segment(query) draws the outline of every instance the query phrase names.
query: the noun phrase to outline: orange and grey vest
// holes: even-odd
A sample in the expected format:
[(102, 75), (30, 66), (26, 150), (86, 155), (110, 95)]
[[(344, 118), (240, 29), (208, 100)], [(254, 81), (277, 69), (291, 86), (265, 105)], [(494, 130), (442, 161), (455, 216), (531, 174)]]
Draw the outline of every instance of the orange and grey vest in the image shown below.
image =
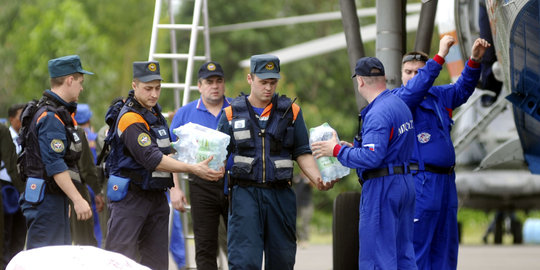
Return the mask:
[(230, 107), (224, 109), (232, 129), (231, 143), (233, 147), (232, 153), (234, 162), (230, 171), (232, 179), (250, 180), (260, 183), (275, 181), (288, 181), (292, 179), (293, 173), (293, 164), (292, 155), (294, 148), (294, 124), (300, 108), (287, 97), (274, 94), (271, 104), (266, 107), (261, 115), (257, 117), (245, 94), (233, 100)]
[(133, 91), (131, 91), (129, 96), (119, 113), (117, 118), (115, 127), (112, 135), (110, 156), (107, 159), (107, 166), (110, 174), (125, 177), (130, 179), (132, 183), (144, 190), (164, 190), (174, 186), (171, 173), (158, 171), (150, 171), (146, 169), (140, 164), (136, 162), (123, 143), (116, 127), (123, 115), (129, 112), (140, 114), (146, 123), (151, 139), (157, 142), (160, 151), (165, 155), (171, 154), (169, 133), (166, 120), (161, 113), (161, 109), (159, 105), (154, 106), (155, 114), (143, 107), (133, 96)]

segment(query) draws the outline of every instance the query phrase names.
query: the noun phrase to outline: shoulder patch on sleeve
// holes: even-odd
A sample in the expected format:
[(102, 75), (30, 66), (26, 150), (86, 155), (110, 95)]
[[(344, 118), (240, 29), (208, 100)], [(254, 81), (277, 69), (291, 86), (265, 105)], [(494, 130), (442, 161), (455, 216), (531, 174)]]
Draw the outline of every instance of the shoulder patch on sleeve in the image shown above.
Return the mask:
[(145, 147), (150, 145), (151, 143), (151, 137), (146, 133), (140, 133), (137, 140), (140, 146)]
[(59, 139), (52, 139), (50, 145), (52, 150), (57, 153), (61, 153), (64, 149), (65, 148), (64, 145), (63, 141)]
[(128, 112), (123, 115), (119, 121), (118, 126), (118, 128), (120, 132), (124, 132), (130, 125), (137, 123), (144, 123), (147, 129), (149, 130), (149, 126), (143, 118), (142, 116), (136, 113), (132, 112)]

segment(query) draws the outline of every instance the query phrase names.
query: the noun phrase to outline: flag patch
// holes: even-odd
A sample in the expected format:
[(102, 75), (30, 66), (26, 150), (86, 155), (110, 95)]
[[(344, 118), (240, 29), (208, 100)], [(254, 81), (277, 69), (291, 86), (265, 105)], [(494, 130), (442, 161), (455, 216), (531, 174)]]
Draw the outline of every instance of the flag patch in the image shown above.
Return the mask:
[(363, 147), (365, 147), (369, 149), (371, 151), (375, 151), (375, 144), (364, 144)]

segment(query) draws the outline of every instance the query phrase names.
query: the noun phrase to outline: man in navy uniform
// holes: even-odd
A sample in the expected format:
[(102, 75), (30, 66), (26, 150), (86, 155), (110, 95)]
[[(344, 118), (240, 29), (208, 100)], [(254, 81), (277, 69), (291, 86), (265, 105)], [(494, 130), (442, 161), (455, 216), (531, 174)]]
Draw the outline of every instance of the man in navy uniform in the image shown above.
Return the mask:
[[(110, 155), (107, 160), (110, 175), (109, 186), (113, 178), (125, 179), (129, 183), (127, 192), (124, 197), (111, 202), (110, 207), (111, 211), (105, 249), (121, 253), (149, 267), (154, 270), (168, 270), (168, 236), (169, 208), (165, 192), (170, 188), (171, 205), (176, 209), (182, 209), (186, 199), (176, 180), (173, 182), (172, 172), (186, 172), (195, 174), (203, 178), (215, 181), (223, 176), (223, 169), (216, 171), (209, 168), (208, 164), (212, 157), (198, 164), (187, 164), (174, 159), (168, 156), (171, 152), (171, 143), (167, 123), (161, 112), (161, 106), (157, 103), (160, 95), (162, 78), (160, 74), (159, 63), (155, 61), (133, 63), (133, 87), (120, 112), (113, 130)], [(108, 196), (111, 196), (111, 190), (108, 190)], [(120, 191), (112, 186), (115, 192)]]
[[(21, 143), (25, 157), (22, 166), (26, 176), (45, 180), (46, 185), (42, 202), (38, 203), (31, 203), (25, 200), (22, 201), (22, 209), (27, 225), (27, 249), (53, 245), (71, 245), (71, 241), (68, 204), (68, 199), (72, 201), (78, 220), (86, 220), (92, 217), (92, 212), (90, 206), (77, 190), (73, 181), (81, 181), (77, 164), (81, 154), (81, 141), (76, 131), (76, 122), (73, 118), (79, 95), (83, 89), (84, 74), (94, 74), (83, 69), (78, 55), (72, 55), (49, 60), (48, 67), (50, 76), (51, 89), (44, 92), (37, 109), (28, 126), (22, 126), (26, 131), (21, 132)], [(25, 193), (31, 192), (35, 187), (27, 185)]]
[(312, 183), (322, 190), (330, 188), (334, 182), (323, 184), (320, 173), (310, 150), (308, 135), (300, 107), (288, 98), (275, 93), (280, 75), (279, 57), (271, 55), (253, 55), (251, 59), (251, 72), (247, 76), (247, 80), (251, 87), (251, 94), (238, 97), (231, 102), (231, 106), (226, 108), (218, 125), (218, 130), (230, 135), (231, 139), (228, 150), (233, 162), (229, 176), (230, 196), (228, 231), (228, 257), (230, 269), (261, 269), (263, 250), (265, 258), (265, 269), (293, 269), (295, 261), (296, 247), (296, 199), (291, 183), (293, 176), (293, 160), (296, 160), (299, 166)]

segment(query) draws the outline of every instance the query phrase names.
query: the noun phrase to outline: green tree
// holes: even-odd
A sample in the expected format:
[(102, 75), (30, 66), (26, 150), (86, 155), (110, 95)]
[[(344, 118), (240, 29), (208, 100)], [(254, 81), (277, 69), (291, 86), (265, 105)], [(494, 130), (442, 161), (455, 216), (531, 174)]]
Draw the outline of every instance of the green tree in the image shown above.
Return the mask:
[(152, 1), (144, 1), (136, 5), (131, 1), (114, 1), (90, 0), (81, 2), (74, 0), (24, 0), (22, 1), (4, 1), (0, 10), (0, 57), (4, 65), (0, 67), (4, 75), (0, 82), (0, 91), (3, 95), (0, 104), (5, 107), (16, 102), (25, 102), (34, 98), (38, 98), (43, 90), (49, 88), (47, 63), (49, 59), (71, 54), (77, 54), (81, 56), (84, 69), (95, 72), (95, 76), (87, 76), (84, 85), (85, 89), (78, 101), (82, 103), (89, 103), (94, 111), (93, 121), (96, 128), (104, 124), (103, 115), (113, 97), (127, 94), (132, 76), (131, 62), (148, 60), (148, 48), (150, 41), (151, 26), (153, 5)]
[[(42, 91), (48, 87), (47, 60), (69, 54), (80, 54), (85, 69), (95, 72), (95, 76), (86, 76), (85, 89), (78, 102), (89, 103), (94, 111), (93, 124), (97, 128), (104, 124), (103, 115), (114, 97), (127, 95), (132, 77), (132, 62), (147, 60), (154, 10), (154, 1), (117, 0), (113, 1), (95, 0), (78, 1), (74, 0), (24, 0), (14, 1), (0, 0), (0, 53), (2, 77), (0, 81), (0, 106), (6, 107), (15, 102), (23, 102), (39, 97)], [(277, 91), (290, 97), (298, 97), (297, 103), (301, 105), (308, 129), (327, 122), (338, 132), (340, 139), (351, 141), (357, 131), (357, 111), (347, 53), (345, 49), (282, 65), (282, 78)], [(240, 68), (238, 63), (254, 54), (265, 53), (343, 31), (341, 20), (336, 20), (211, 34), (212, 59), (221, 62), (226, 72), (227, 95), (233, 97), (242, 92), (249, 92), (246, 75), (249, 70)], [(244, 1), (208, 0), (210, 27), (246, 22), (340, 10), (339, 1), (314, 0), (310, 1), (290, 0)], [(328, 192), (316, 192), (315, 202), (330, 212), (333, 198), (345, 190), (360, 190), (356, 180), (356, 175), (354, 171)], [(175, 18), (178, 23), (192, 23), (193, 1), (182, 1), (181, 9)], [(173, 91), (164, 88), (160, 102), (165, 111), (174, 110)], [(157, 52), (169, 52), (169, 30), (160, 30)], [(177, 31), (178, 53), (187, 52), (189, 41), (189, 33)], [(170, 61), (160, 59), (162, 75), (168, 83), (173, 80)], [(375, 7), (375, 0), (357, 1), (357, 8)], [(375, 55), (375, 43), (365, 43), (366, 55)], [(375, 23), (375, 18), (360, 19), (361, 26)], [(199, 39), (198, 54), (203, 54), (202, 35)], [(409, 36), (408, 48), (412, 48), (415, 36)], [(181, 82), (186, 68), (181, 66), (179, 72)], [(191, 101), (199, 97), (198, 91), (192, 91)], [(162, 16), (161, 22), (168, 23), (168, 16)], [(438, 44), (438, 37), (434, 34), (435, 48)], [(200, 62), (195, 64), (195, 74), (198, 67)], [(166, 14), (166, 5), (161, 13)]]

